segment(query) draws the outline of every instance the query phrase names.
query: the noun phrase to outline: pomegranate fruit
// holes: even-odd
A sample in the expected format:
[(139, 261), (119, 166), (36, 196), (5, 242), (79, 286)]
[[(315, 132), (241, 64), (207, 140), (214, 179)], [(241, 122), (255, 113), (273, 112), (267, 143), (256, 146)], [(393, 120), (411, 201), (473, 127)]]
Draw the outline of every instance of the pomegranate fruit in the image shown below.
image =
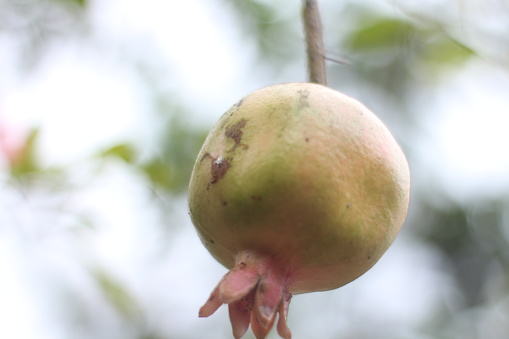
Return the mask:
[(256, 338), (264, 338), (273, 326), (278, 312), (277, 330), (282, 338), (292, 338), (286, 320), (291, 294), (335, 289), (354, 280), (372, 267), (393, 242), (405, 219), (409, 200), (410, 174), (404, 154), (391, 134), (379, 119), (363, 105), (348, 96), (324, 86), (310, 83), (287, 83), (260, 89), (246, 96), (230, 108), (219, 120), (208, 136), (197, 158), (191, 178), (188, 197), (191, 218), (203, 243), (215, 259), (230, 270), (221, 280), (199, 312), (199, 316), (208, 317), (224, 303), (228, 304), (234, 337), (242, 338), (250, 324)]

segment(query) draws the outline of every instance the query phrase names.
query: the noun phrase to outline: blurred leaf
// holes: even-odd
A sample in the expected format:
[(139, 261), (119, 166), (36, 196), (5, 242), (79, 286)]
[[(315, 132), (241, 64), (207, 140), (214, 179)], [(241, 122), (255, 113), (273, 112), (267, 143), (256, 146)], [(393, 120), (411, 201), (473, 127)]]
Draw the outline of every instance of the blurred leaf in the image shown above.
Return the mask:
[(34, 0), (14, 1), (0, 1), (0, 24), (3, 34), (14, 37), (18, 47), (13, 51), (18, 54), (16, 60), (21, 71), (29, 71), (33, 69), (47, 52), (51, 51), (52, 44), (70, 38), (82, 37), (87, 28), (86, 15), (87, 0)]
[(417, 228), (418, 232), (424, 240), (430, 243), (441, 251), (447, 264), (448, 273), (455, 277), (465, 307), (477, 306), (487, 302), (486, 287), (493, 281), (492, 270), (494, 262), (504, 263), (506, 277), (499, 280), (507, 283), (509, 279), (508, 261), (509, 257), (509, 240), (505, 233), (507, 228), (505, 217), (509, 203), (501, 201), (487, 201), (457, 204), (449, 201), (442, 201), (440, 205), (424, 201), (421, 205), (424, 223)]
[(78, 7), (85, 8), (88, 4), (88, 0), (59, 0), (64, 3), (68, 3), (76, 5), (78, 5)]
[(110, 156), (117, 157), (123, 160), (128, 163), (132, 163), (134, 162), (136, 157), (136, 153), (134, 149), (131, 145), (127, 144), (120, 144), (112, 147), (101, 153), (102, 158), (103, 157), (108, 157)]
[[(388, 17), (365, 8), (356, 6), (351, 12), (355, 13), (352, 28), (341, 41), (340, 50), (345, 50), (349, 55), (349, 67), (340, 69), (342, 79), (345, 72), (351, 72), (352, 79), (363, 81), (365, 86), (377, 91), (393, 107), (401, 109), (400, 119), (407, 119), (408, 124), (415, 120), (410, 115), (412, 111), (410, 100), (417, 81), (422, 85), (423, 82), (435, 82), (450, 69), (459, 69), (462, 64), (474, 55), (473, 51), (456, 40), (435, 24), (422, 25), (416, 22), (397, 17)], [(331, 83), (335, 78), (331, 76)]]
[(37, 162), (36, 149), (38, 137), (39, 130), (35, 127), (30, 133), (25, 141), (23, 145), (13, 157), (11, 160), (11, 173), (15, 176), (22, 176), (22, 175), (37, 171), (39, 168)]
[(299, 16), (288, 16), (287, 12), (281, 13), (277, 8), (274, 3), (268, 2), (262, 2), (254, 0), (224, 0), (222, 1), (231, 6), (236, 13), (239, 19), (239, 24), (243, 26), (245, 33), (249, 38), (253, 38), (257, 45), (260, 60), (269, 64), (275, 68), (279, 69), (278, 65), (286, 65), (288, 61), (300, 55), (296, 49), (303, 51), (305, 47), (299, 34), (301, 34), (301, 24)]
[(265, 23), (274, 21), (274, 11), (273, 6), (268, 4), (257, 1), (250, 0), (240, 1), (230, 0), (226, 0), (226, 2), (233, 6), (239, 14), (249, 20), (248, 18), (256, 18), (256, 22), (261, 23)]
[(369, 22), (368, 24), (364, 25), (360, 24), (358, 29), (352, 31), (347, 38), (347, 45), (352, 49), (358, 51), (365, 50), (363, 51), (385, 48), (400, 48), (416, 31), (415, 27), (410, 23), (402, 20), (384, 17), (375, 19), (371, 18), (372, 22), (368, 19), (363, 19)]
[(461, 43), (444, 34), (439, 34), (436, 39), (433, 39), (427, 44), (422, 57), (423, 61), (431, 67), (435, 69), (447, 66), (453, 65), (457, 66), (475, 55), (474, 51)]
[(130, 295), (122, 286), (119, 282), (115, 280), (112, 276), (105, 272), (101, 270), (95, 270), (93, 274), (107, 300), (114, 305), (117, 310), (126, 318), (134, 320), (138, 313), (139, 309), (135, 301)]
[(419, 65), (426, 65), (434, 70), (442, 70), (444, 66), (453, 66), (457, 67), (460, 63), (475, 55), (474, 51), (458, 41), (436, 26), (430, 27), (418, 26), (412, 22), (395, 18), (377, 17), (372, 14), (364, 14), (359, 16), (359, 25), (347, 35), (345, 44), (351, 51), (355, 52), (357, 57), (362, 56), (365, 61), (369, 61), (373, 67), (385, 67), (389, 59), (397, 60), (400, 66), (414, 69)]
[(459, 248), (461, 248), (468, 245), (469, 239), (469, 230), (467, 216), (467, 211), (461, 206), (452, 206), (449, 208), (441, 210), (434, 208), (429, 211), (434, 221), (427, 230), (426, 238), (438, 246), (443, 252), (449, 256), (453, 256)]
[(149, 178), (152, 183), (156, 186), (164, 188), (170, 191), (173, 191), (177, 185), (174, 181), (172, 175), (172, 170), (169, 165), (165, 163), (161, 158), (157, 158), (142, 166), (143, 170)]
[(154, 185), (163, 189), (171, 193), (180, 193), (186, 189), (189, 181), (192, 169), (198, 153), (208, 132), (195, 130), (188, 126), (178, 111), (173, 113), (163, 131), (159, 155), (147, 163), (140, 167), (147, 175)]

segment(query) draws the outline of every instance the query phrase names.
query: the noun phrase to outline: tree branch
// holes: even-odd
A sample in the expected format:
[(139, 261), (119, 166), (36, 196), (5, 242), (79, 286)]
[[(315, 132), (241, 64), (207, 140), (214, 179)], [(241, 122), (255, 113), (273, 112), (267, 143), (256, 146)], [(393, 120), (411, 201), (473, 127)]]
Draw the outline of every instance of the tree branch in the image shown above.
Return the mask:
[(304, 0), (303, 20), (307, 47), (308, 73), (310, 82), (319, 83), (317, 84), (327, 85), (325, 63), (324, 47), (322, 31), (322, 25), (319, 12), (318, 5), (316, 0)]

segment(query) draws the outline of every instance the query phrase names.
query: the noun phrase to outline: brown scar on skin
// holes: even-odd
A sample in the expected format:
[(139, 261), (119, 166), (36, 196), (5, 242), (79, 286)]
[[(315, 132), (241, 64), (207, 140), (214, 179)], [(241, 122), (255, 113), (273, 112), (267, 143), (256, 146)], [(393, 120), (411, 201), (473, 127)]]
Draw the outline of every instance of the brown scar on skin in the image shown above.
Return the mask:
[(211, 166), (211, 170), (212, 178), (211, 183), (216, 183), (219, 179), (223, 178), (226, 173), (230, 167), (231, 165), (228, 159), (224, 159), (220, 156), (216, 157), (218, 158), (213, 158), (214, 162), (213, 160)]
[(243, 133), (242, 129), (244, 128), (247, 123), (247, 119), (243, 118), (242, 119), (234, 124), (227, 127), (225, 131), (225, 136), (234, 140), (235, 144), (232, 149), (231, 149), (227, 152), (230, 152), (234, 150), (239, 146), (243, 146), (243, 150), (248, 148), (248, 146), (244, 144), (241, 144), (241, 141)]
[(222, 156), (214, 157), (208, 152), (203, 155), (200, 161), (202, 161), (206, 158), (211, 159), (211, 171), (212, 179), (207, 187), (207, 191), (211, 183), (216, 183), (220, 179), (224, 177), (231, 165), (229, 158), (224, 159)]

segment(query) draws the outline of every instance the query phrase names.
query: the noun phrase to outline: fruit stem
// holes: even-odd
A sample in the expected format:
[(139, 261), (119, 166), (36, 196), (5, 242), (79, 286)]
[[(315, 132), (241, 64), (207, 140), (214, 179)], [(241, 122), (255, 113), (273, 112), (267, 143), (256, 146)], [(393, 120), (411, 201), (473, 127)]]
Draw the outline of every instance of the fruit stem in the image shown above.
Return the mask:
[(303, 19), (307, 48), (308, 74), (310, 82), (327, 85), (325, 64), (324, 43), (323, 41), (322, 26), (318, 5), (316, 0), (304, 0)]

